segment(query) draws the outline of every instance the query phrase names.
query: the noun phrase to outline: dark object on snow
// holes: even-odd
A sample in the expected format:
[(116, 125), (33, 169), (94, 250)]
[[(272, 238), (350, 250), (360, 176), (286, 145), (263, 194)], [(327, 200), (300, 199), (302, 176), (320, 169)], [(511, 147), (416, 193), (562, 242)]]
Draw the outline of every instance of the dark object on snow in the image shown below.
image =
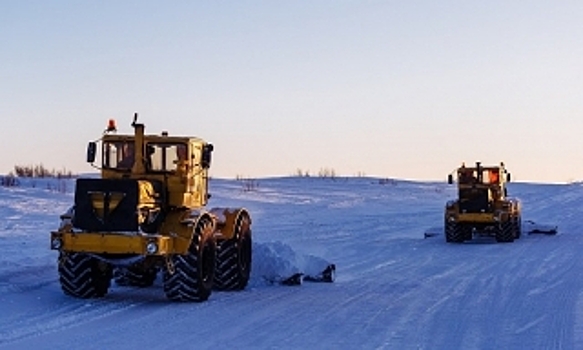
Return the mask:
[(443, 227), (431, 227), (424, 232), (424, 238), (439, 236), (443, 235), (444, 229), (443, 231)]
[[(558, 225), (553, 225), (539, 224), (531, 220), (524, 220), (522, 223), (522, 231), (529, 234), (537, 234), (556, 235), (558, 232)], [(428, 238), (443, 235), (443, 227), (431, 227), (424, 232), (424, 238)]]
[(528, 233), (531, 234), (542, 234), (553, 235), (557, 234), (558, 230), (558, 226), (554, 225), (546, 225), (538, 224), (530, 220), (526, 220), (525, 223), (528, 228)]
[(532, 231), (529, 232), (529, 234), (542, 234), (553, 235), (557, 234), (557, 229), (556, 227), (551, 229), (546, 230), (536, 229)]
[(315, 275), (307, 275), (303, 273), (296, 273), (291, 276), (284, 279), (278, 280), (271, 280), (270, 283), (277, 283), (288, 286), (293, 286), (302, 285), (303, 281), (314, 282), (321, 282), (330, 283), (334, 282), (335, 278), (335, 274), (336, 268), (335, 264), (329, 264), (323, 271)]
[(306, 281), (315, 282), (323, 282), (330, 283), (334, 282), (335, 278), (335, 274), (336, 268), (334, 264), (329, 264), (321, 273), (314, 276), (308, 275), (304, 276), (304, 280)]
[(293, 286), (300, 285), (302, 284), (302, 280), (303, 274), (301, 273), (296, 273), (291, 276), (287, 278), (280, 281), (280, 284), (288, 286)]

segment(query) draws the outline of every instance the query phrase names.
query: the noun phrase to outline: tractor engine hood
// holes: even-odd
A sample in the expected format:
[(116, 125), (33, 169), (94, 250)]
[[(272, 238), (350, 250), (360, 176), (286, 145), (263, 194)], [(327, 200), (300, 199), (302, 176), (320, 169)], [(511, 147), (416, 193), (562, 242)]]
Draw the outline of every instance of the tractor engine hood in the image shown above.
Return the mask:
[(76, 183), (75, 198), (75, 215), (73, 219), (73, 226), (79, 230), (94, 232), (119, 232), (138, 231), (145, 228), (149, 228), (159, 222), (158, 218), (161, 214), (162, 202), (161, 184), (156, 181), (129, 179), (78, 179)]

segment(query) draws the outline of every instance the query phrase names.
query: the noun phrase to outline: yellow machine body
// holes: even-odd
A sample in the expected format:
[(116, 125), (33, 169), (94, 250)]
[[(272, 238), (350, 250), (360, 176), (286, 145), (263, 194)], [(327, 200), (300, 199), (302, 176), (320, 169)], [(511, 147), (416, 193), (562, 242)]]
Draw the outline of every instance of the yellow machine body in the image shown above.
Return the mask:
[[(496, 166), (482, 166), (479, 162), (473, 167), (468, 167), (464, 164), (455, 171), (458, 190), (458, 198), (447, 203), (445, 209), (445, 228), (447, 241), (458, 242), (471, 239), (474, 234), (494, 236), (500, 241), (510, 241), (520, 237), (521, 203), (517, 199), (507, 197), (507, 189), (506, 184), (511, 178), (503, 163)], [(451, 185), (454, 181), (454, 176), (450, 175), (448, 181)]]
[[(145, 135), (143, 124), (134, 124), (134, 135), (122, 135), (115, 133), (105, 133), (99, 141), (101, 145), (101, 179), (117, 185), (116, 181), (132, 181), (132, 186), (137, 187), (137, 202), (127, 212), (135, 211), (136, 224), (128, 229), (116, 230), (105, 229), (103, 230), (79, 229), (74, 226), (75, 210), (62, 216), (64, 223), (59, 230), (51, 233), (51, 241), (59, 242), (51, 247), (64, 252), (79, 252), (101, 254), (132, 254), (148, 256), (165, 256), (175, 254), (184, 254), (190, 245), (193, 234), (193, 227), (202, 213), (209, 215), (213, 220), (214, 235), (221, 239), (231, 239), (233, 235), (233, 223), (244, 208), (230, 209), (219, 208), (206, 212), (204, 208), (208, 201), (208, 171), (212, 146), (200, 138), (169, 136), (165, 133), (158, 135)], [(75, 197), (87, 195), (90, 203), (90, 208), (85, 215), (94, 215), (99, 222), (105, 220), (105, 210), (115, 214), (117, 207), (127, 199), (127, 192), (109, 188), (104, 190), (89, 189), (81, 193), (77, 193)], [(164, 215), (163, 220), (146, 230), (145, 224), (157, 215)], [(122, 164), (122, 157), (129, 155), (124, 153), (124, 147), (133, 149), (131, 163)], [(147, 247), (153, 243), (158, 248), (149, 252)]]

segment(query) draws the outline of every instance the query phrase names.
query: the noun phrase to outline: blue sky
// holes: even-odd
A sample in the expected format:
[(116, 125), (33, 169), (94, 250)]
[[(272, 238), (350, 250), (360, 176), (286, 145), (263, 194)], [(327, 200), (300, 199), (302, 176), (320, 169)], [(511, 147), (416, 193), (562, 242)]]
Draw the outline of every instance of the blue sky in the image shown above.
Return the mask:
[(82, 172), (93, 171), (84, 161), (86, 143), (99, 137), (109, 118), (117, 118), (120, 130), (129, 132), (132, 115), (137, 111), (148, 132), (199, 136), (216, 145), (212, 175), (220, 177), (290, 175), (301, 169), (316, 173), (322, 168), (334, 169), (337, 174), (350, 175), (363, 174), (424, 180), (441, 180), (461, 162), (505, 163), (518, 181), (559, 182), (583, 179), (583, 64), (583, 3), (579, 1), (375, 1), (323, 1), (179, 1), (168, 3), (149, 1), (5, 1), (0, 4), (0, 116), (2, 120), (0, 173), (11, 171), (14, 165), (36, 164)]

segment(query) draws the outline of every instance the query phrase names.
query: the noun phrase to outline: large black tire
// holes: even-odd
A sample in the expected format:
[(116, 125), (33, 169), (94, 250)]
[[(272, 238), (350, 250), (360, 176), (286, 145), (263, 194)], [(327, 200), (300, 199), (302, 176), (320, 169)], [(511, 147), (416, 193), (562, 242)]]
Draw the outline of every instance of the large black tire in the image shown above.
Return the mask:
[(172, 266), (174, 267), (173, 271), (164, 270), (164, 291), (168, 299), (175, 301), (192, 301), (201, 302), (207, 300), (211, 293), (213, 285), (215, 266), (216, 244), (213, 235), (214, 228), (212, 220), (206, 214), (197, 221), (193, 238), (187, 254), (183, 255), (174, 255), (171, 259)]
[(242, 290), (247, 286), (250, 276), (252, 261), (252, 236), (250, 228), (251, 221), (249, 215), (246, 211), (242, 211), (235, 220), (234, 235), (232, 239), (221, 241), (218, 245), (216, 258), (215, 281), (215, 288), (219, 290)]
[(511, 219), (499, 224), (499, 225), (496, 229), (496, 241), (502, 243), (509, 243), (514, 241), (515, 235), (515, 226), (512, 219)]
[(446, 242), (451, 243), (461, 243), (465, 241), (464, 233), (462, 230), (462, 226), (455, 222), (450, 222), (446, 220), (445, 225), (445, 230)]
[(61, 287), (65, 294), (79, 298), (98, 298), (106, 295), (111, 284), (112, 270), (110, 266), (89, 255), (81, 253), (69, 253), (61, 256), (58, 268), (59, 276)]
[(132, 266), (130, 267), (116, 270), (115, 279), (114, 279), (117, 285), (124, 286), (138, 287), (143, 288), (152, 286), (157, 276), (157, 269), (153, 268), (144, 269), (142, 266), (136, 267)]
[(518, 215), (514, 218), (514, 224), (515, 238), (517, 239), (521, 237), (522, 231), (522, 224), (521, 217), (522, 216)]

